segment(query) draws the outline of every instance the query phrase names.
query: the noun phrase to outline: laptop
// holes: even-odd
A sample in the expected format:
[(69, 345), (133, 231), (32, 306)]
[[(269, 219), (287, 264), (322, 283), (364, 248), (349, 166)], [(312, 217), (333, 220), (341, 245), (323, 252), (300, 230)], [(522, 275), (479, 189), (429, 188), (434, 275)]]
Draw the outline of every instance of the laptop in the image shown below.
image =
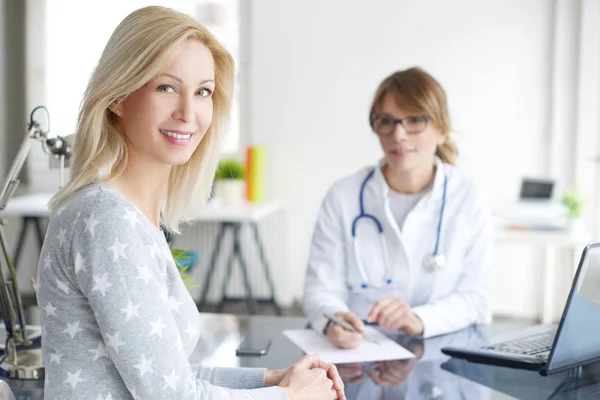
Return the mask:
[(550, 325), (535, 325), (525, 329), (492, 337), (487, 344), (473, 347), (450, 346), (440, 349), (444, 354), (477, 363), (537, 371), (544, 376), (594, 362), (600, 360), (600, 293), (600, 243), (588, 244), (584, 249), (558, 326)]

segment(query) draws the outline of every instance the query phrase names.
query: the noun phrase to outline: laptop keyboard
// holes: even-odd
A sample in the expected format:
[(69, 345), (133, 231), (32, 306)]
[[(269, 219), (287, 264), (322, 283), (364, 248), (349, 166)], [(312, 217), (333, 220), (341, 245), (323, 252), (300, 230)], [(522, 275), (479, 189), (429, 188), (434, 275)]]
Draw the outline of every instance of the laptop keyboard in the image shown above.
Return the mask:
[(486, 349), (503, 352), (527, 355), (534, 355), (550, 351), (554, 339), (555, 333), (551, 332), (541, 334), (521, 339), (498, 343), (490, 346), (485, 347)]

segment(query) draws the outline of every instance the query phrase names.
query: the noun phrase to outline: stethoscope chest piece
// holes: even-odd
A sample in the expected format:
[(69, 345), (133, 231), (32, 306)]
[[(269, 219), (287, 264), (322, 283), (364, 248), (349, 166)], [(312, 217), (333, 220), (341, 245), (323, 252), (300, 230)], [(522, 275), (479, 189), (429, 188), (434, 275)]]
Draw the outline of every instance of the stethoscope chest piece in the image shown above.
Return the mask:
[(445, 266), (446, 260), (444, 255), (440, 254), (429, 254), (423, 259), (424, 266), (427, 270), (434, 271), (436, 271), (440, 269)]

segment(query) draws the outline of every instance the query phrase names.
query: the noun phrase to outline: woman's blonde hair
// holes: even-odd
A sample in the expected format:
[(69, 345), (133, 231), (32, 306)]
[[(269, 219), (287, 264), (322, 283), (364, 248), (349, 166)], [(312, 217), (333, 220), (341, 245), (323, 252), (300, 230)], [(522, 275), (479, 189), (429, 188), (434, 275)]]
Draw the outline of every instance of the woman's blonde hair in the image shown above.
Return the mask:
[(448, 135), (451, 129), (451, 124), (447, 104), (446, 94), (439, 82), (421, 68), (415, 67), (409, 69), (396, 72), (384, 79), (378, 88), (374, 97), (368, 118), (372, 121), (387, 94), (391, 94), (399, 108), (408, 112), (423, 114), (430, 116), (432, 122), (436, 128), (446, 135), (446, 141), (437, 147), (436, 154), (444, 163), (455, 164), (458, 153), (456, 144)]
[(188, 15), (164, 7), (152, 6), (134, 11), (121, 22), (110, 38), (91, 77), (83, 97), (77, 123), (70, 182), (52, 198), (50, 205), (52, 212), (84, 186), (106, 180), (110, 175), (118, 176), (124, 172), (128, 159), (127, 149), (123, 133), (118, 124), (115, 115), (107, 108), (115, 102), (123, 100), (130, 94), (158, 76), (169, 64), (172, 55), (179, 44), (190, 39), (203, 43), (212, 53), (215, 65), (215, 90), (213, 94), (213, 117), (212, 122), (201, 142), (187, 163), (173, 167), (170, 174), (166, 198), (161, 212), (163, 226), (176, 233), (181, 222), (192, 219), (209, 197), (222, 143), (225, 135), (232, 101), (234, 82), (234, 61), (230, 54), (205, 27)]

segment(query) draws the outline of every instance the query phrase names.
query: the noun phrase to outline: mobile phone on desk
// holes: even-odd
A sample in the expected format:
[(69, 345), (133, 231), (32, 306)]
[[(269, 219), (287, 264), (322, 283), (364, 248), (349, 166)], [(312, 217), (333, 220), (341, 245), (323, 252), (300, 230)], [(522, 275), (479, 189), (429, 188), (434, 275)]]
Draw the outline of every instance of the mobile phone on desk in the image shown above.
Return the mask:
[(266, 337), (249, 335), (244, 337), (242, 341), (236, 350), (236, 356), (263, 356), (267, 354), (269, 349), (271, 345), (271, 339)]

